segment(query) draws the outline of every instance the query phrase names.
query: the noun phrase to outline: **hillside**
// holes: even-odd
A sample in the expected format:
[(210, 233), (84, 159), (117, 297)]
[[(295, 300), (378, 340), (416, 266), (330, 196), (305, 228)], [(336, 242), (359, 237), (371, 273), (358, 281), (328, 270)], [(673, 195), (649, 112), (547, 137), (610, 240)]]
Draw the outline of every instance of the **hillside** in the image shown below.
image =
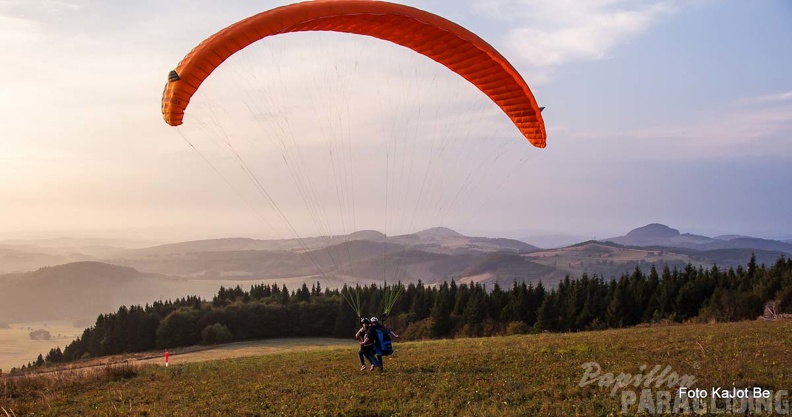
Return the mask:
[(702, 251), (708, 251), (724, 249), (752, 249), (784, 253), (792, 256), (792, 246), (789, 242), (736, 235), (723, 235), (712, 238), (705, 236), (687, 233), (682, 233), (665, 225), (655, 223), (631, 230), (626, 235), (602, 240), (628, 246), (646, 247), (655, 246), (692, 249)]
[[(232, 238), (183, 242), (137, 249), (96, 246), (105, 241), (46, 241), (38, 243), (8, 242), (27, 246), (0, 246), (0, 267), (12, 270), (90, 260), (134, 268), (145, 273), (169, 275), (221, 285), (231, 282), (253, 281), (300, 283), (306, 280), (323, 280), (325, 285), (339, 285), (345, 282), (371, 282), (385, 279), (433, 283), (453, 278), (492, 282), (517, 280), (542, 281), (551, 285), (568, 274), (576, 276), (584, 272), (610, 277), (641, 267), (661, 266), (681, 267), (687, 264), (730, 267), (743, 263), (755, 252), (760, 263), (773, 263), (781, 254), (792, 255), (792, 243), (734, 235), (725, 235), (714, 238), (684, 233), (661, 224), (652, 224), (632, 230), (623, 236), (605, 240), (620, 245), (624, 256), (597, 255), (576, 249), (579, 245), (543, 250), (522, 241), (510, 239), (466, 236), (447, 228), (438, 227), (406, 235), (386, 236), (378, 231), (366, 230), (340, 236), (307, 237), (303, 239), (267, 240)], [(489, 256), (498, 254), (515, 254), (526, 258), (521, 265), (513, 263), (506, 269), (494, 266), (484, 267), (477, 265)]]
[(59, 238), (32, 240), (6, 240), (0, 241), (0, 274), (32, 271), (42, 267), (58, 265), (73, 262), (96, 260), (113, 257), (127, 250), (144, 247), (151, 246), (151, 242), (114, 239), (90, 239), (68, 238)]
[[(792, 243), (737, 235), (722, 235), (713, 238), (686, 233), (657, 223), (630, 230), (626, 235), (603, 240), (601, 244), (614, 243), (645, 255), (644, 260), (632, 255), (623, 264), (611, 258), (613, 262), (590, 264), (590, 254), (575, 255), (578, 244), (545, 250), (519, 240), (499, 238), (466, 236), (448, 228), (437, 227), (406, 235), (388, 236), (374, 230), (362, 230), (347, 235), (306, 237), (302, 239), (264, 240), (245, 238), (212, 239), (153, 246), (141, 248), (140, 243), (98, 239), (53, 239), (38, 241), (0, 241), (0, 273), (31, 271), (43, 267), (83, 261), (96, 261), (134, 268), (145, 273), (170, 275), (191, 279), (226, 281), (261, 280), (294, 280), (320, 276), (328, 281), (333, 276), (348, 277), (336, 282), (381, 280), (385, 277), (435, 282), (450, 278), (461, 279), (466, 277), (463, 273), (488, 255), (498, 253), (523, 255), (531, 262), (564, 252), (567, 259), (561, 262), (539, 262), (545, 266), (552, 266), (540, 277), (531, 266), (501, 274), (491, 270), (483, 271), (490, 281), (509, 279), (515, 274), (525, 273), (528, 279), (541, 278), (547, 283), (555, 282), (567, 274), (596, 273), (606, 277), (616, 276), (637, 266), (663, 265), (666, 260), (671, 267), (687, 264), (730, 267), (743, 262), (755, 252), (760, 263), (772, 263), (781, 255), (792, 256)], [(662, 250), (666, 257), (654, 256)]]
[[(121, 304), (149, 302), (163, 294), (174, 296), (172, 289), (168, 286), (179, 280), (162, 276), (141, 273), (135, 269), (96, 262), (78, 262), (59, 266), (41, 268), (34, 272), (0, 275), (0, 317), (10, 322), (45, 320), (68, 318), (81, 319), (94, 319), (98, 313), (115, 311)], [(182, 291), (186, 288), (178, 288)]]
[(27, 247), (23, 248), (16, 246), (4, 245), (0, 245), (0, 274), (22, 271), (28, 271), (37, 269), (43, 266), (57, 265), (76, 261), (85, 260), (82, 256), (76, 260), (73, 256), (42, 252), (39, 248), (33, 248)]
[[(300, 277), (323, 281), (323, 285), (336, 285), (340, 282), (374, 282), (382, 280), (433, 283), (451, 279), (463, 282), (499, 283), (508, 286), (514, 281), (542, 282), (552, 286), (567, 275), (574, 277), (586, 273), (610, 278), (631, 272), (637, 266), (647, 270), (652, 266), (682, 268), (689, 264), (708, 267), (716, 264), (725, 268), (743, 264), (755, 253), (760, 263), (771, 264), (786, 252), (774, 250), (781, 242), (739, 237), (721, 240), (686, 234), (659, 224), (632, 230), (625, 239), (613, 240), (632, 244), (609, 244), (605, 242), (588, 242), (557, 249), (543, 250), (516, 240), (465, 236), (448, 229), (436, 228), (410, 235), (387, 237), (372, 231), (360, 232), (349, 236), (375, 239), (347, 241), (337, 237), (340, 243), (304, 252), (285, 250), (274, 251), (248, 248), (258, 245), (249, 240), (211, 241), (177, 245), (182, 250), (176, 251), (169, 245), (164, 252), (156, 248), (146, 249), (147, 256), (136, 256), (139, 252), (109, 262), (135, 267), (140, 270), (203, 279), (280, 281)], [(657, 244), (658, 240), (683, 245), (678, 248)], [(498, 265), (495, 260), (508, 261), (508, 265)], [(347, 277), (340, 281), (330, 276)]]
[(461, 272), (459, 281), (463, 283), (475, 282), (487, 284), (490, 289), (497, 281), (498, 285), (509, 287), (514, 283), (523, 281), (537, 283), (541, 280), (551, 286), (565, 276), (558, 274), (553, 274), (558, 270), (553, 267), (540, 264), (527, 257), (515, 254), (503, 253), (496, 253), (489, 255), (481, 261), (470, 266)]
[(270, 241), (236, 238), (177, 243), (131, 251), (106, 261), (113, 264), (129, 266), (142, 271), (200, 279), (229, 280), (281, 280), (296, 277), (314, 277), (326, 281), (325, 285), (337, 285), (338, 281), (330, 277), (341, 276), (347, 281), (391, 280), (437, 282), (456, 276), (477, 261), (477, 255), (501, 252), (528, 253), (538, 250), (535, 246), (513, 239), (468, 237), (446, 228), (434, 228), (412, 234), (387, 237), (378, 231), (361, 231), (343, 236), (305, 238), (302, 243), (292, 240)]
[[(9, 322), (60, 319), (93, 319), (98, 314), (115, 310), (120, 306), (191, 295), (211, 298), (220, 286), (249, 288), (254, 283), (286, 285), (291, 289), (318, 283), (324, 288), (338, 288), (347, 285), (393, 282), (435, 284), (453, 279), (460, 283), (481, 283), (491, 288), (496, 282), (505, 287), (521, 281), (553, 287), (567, 276), (578, 277), (585, 273), (610, 279), (633, 271), (637, 266), (646, 272), (653, 266), (683, 269), (688, 264), (708, 268), (715, 265), (726, 269), (746, 264), (753, 254), (760, 264), (772, 265), (781, 255), (789, 257), (792, 251), (775, 250), (792, 244), (734, 235), (715, 238), (685, 234), (659, 223), (631, 230), (625, 237), (611, 240), (633, 244), (591, 241), (560, 248), (542, 250), (518, 240), (467, 236), (446, 228), (433, 228), (413, 234), (387, 237), (378, 231), (361, 231), (343, 236), (305, 238), (303, 247), (295, 240), (260, 240), (244, 238), (217, 239), (160, 245), (139, 249), (95, 245), (117, 243), (113, 241), (60, 240), (39, 242), (6, 242), (15, 246), (0, 247), (0, 267), (32, 266), (40, 262), (58, 265), (30, 272), (0, 275), (0, 317)], [(90, 256), (80, 252), (68, 254), (79, 247), (95, 249)], [(101, 258), (101, 262), (84, 260), (70, 264), (73, 260)], [(24, 252), (25, 248), (52, 252)], [(669, 247), (670, 242), (690, 247)]]
[[(714, 387), (743, 389), (758, 386), (774, 392), (769, 405), (751, 400), (750, 407), (763, 406), (784, 414), (788, 397), (774, 397), (779, 390), (788, 390), (792, 365), (792, 321), (647, 327), (606, 331), (396, 343), (394, 355), (386, 359), (385, 373), (359, 372), (354, 341), (346, 347), (267, 355), (265, 341), (260, 352), (243, 358), (193, 363), (174, 354), (171, 367), (155, 366), (138, 367), (133, 363), (91, 372), (8, 380), (8, 393), (0, 393), (0, 406), (16, 415), (145, 415), (304, 415), (327, 416), (401, 415), (420, 416), (492, 415), (513, 416), (542, 415), (579, 415), (583, 416), (637, 414), (643, 388), (619, 387), (602, 376), (647, 375), (655, 366), (669, 371), (654, 374), (656, 383), (647, 388), (648, 398), (671, 398), (670, 404), (652, 401), (651, 406), (671, 408), (682, 376), (693, 387), (709, 390)], [(216, 348), (217, 358), (227, 358), (236, 348), (232, 345)], [(676, 404), (684, 410), (698, 410), (692, 401), (682, 400)], [(658, 376), (676, 374), (676, 383)], [(239, 350), (251, 355), (249, 343)], [(723, 410), (723, 401), (713, 404)], [(704, 403), (711, 412), (713, 403)]]
[[(567, 247), (531, 253), (525, 256), (533, 262), (550, 267), (555, 269), (554, 276), (563, 278), (567, 274), (573, 277), (579, 277), (584, 273), (609, 278), (632, 272), (636, 266), (647, 272), (653, 265), (660, 269), (666, 266), (681, 269), (690, 264), (707, 268), (717, 265), (723, 268), (735, 267), (739, 265), (745, 265), (754, 253), (759, 264), (771, 265), (785, 253), (748, 249), (727, 249), (704, 251), (683, 248), (653, 247), (629, 247), (606, 242), (590, 241)], [(545, 283), (554, 284), (557, 280), (544, 280)]]
[[(394, 244), (355, 241), (323, 250), (300, 254), (295, 252), (243, 251), (204, 252), (133, 260), (117, 259), (114, 265), (95, 262), (82, 262), (40, 269), (34, 272), (0, 275), (0, 317), (9, 322), (63, 319), (94, 319), (97, 314), (114, 311), (121, 305), (143, 304), (163, 299), (196, 295), (210, 299), (220, 286), (249, 288), (255, 283), (286, 285), (292, 290), (307, 282), (310, 286), (317, 282), (324, 288), (339, 288), (345, 284), (351, 285), (390, 282), (421, 282), (431, 285), (454, 279), (457, 283), (481, 283), (490, 288), (496, 283), (508, 288), (515, 282), (542, 283), (551, 288), (566, 277), (579, 277), (584, 273), (609, 278), (633, 272), (636, 266), (647, 272), (653, 266), (683, 269), (688, 264), (708, 268), (716, 264), (724, 268), (745, 265), (754, 253), (759, 264), (773, 265), (782, 253), (748, 249), (722, 249), (710, 251), (657, 247), (629, 247), (598, 242), (588, 242), (563, 248), (525, 253), (512, 251), (462, 251), (456, 255), (407, 248)], [(317, 263), (325, 275), (318, 274)]]

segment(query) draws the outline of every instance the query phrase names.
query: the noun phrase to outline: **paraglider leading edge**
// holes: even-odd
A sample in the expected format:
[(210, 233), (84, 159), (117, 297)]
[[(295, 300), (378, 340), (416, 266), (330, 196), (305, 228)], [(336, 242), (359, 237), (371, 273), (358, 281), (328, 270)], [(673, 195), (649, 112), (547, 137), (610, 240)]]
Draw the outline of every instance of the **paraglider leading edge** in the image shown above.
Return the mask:
[(169, 73), (161, 103), (163, 118), (171, 126), (181, 125), (184, 113), (194, 93), (215, 68), (236, 52), (265, 37), (284, 33), (306, 31), (332, 31), (369, 36), (395, 43), (413, 50), (445, 66), (474, 85), (498, 105), (531, 144), (541, 148), (546, 147), (546, 132), (541, 110), (527, 84), (513, 66), (494, 48), (478, 36), (459, 25), (434, 14), (408, 6), (380, 1), (352, 0), (314, 1), (291, 4), (260, 13), (233, 24), (205, 40), (184, 57), (177, 67)]

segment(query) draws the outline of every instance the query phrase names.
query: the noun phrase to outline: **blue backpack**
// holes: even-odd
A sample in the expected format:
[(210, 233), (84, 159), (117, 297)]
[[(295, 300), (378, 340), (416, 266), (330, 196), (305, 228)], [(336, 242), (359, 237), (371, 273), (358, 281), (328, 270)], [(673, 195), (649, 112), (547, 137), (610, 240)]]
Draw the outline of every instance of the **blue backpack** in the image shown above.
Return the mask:
[(374, 345), (376, 353), (381, 356), (387, 356), (393, 354), (393, 348), (389, 330), (383, 326), (377, 326), (375, 330), (377, 337)]

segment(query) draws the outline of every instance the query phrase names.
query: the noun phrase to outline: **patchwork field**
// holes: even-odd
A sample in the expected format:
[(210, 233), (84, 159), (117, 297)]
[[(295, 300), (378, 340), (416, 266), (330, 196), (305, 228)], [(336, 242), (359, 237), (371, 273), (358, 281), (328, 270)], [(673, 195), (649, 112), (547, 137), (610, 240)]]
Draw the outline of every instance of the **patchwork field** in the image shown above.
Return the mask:
[[(69, 343), (82, 334), (84, 327), (76, 327), (72, 321), (49, 321), (47, 322), (36, 322), (14, 323), (9, 324), (9, 328), (0, 328), (0, 369), (7, 373), (13, 367), (20, 367), (34, 361), (39, 354), (46, 355), (49, 350), (60, 346), (62, 350)], [(29, 337), (30, 332), (39, 329), (44, 329), (50, 333), (50, 340), (34, 340)]]

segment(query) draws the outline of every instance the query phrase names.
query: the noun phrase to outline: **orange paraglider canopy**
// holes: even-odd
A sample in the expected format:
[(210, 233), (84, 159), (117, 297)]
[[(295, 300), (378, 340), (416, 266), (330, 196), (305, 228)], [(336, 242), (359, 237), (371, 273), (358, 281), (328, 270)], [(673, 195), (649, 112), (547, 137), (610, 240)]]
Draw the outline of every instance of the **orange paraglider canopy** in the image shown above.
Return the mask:
[(502, 109), (531, 144), (538, 147), (546, 147), (546, 132), (540, 109), (527, 84), (513, 66), (494, 48), (472, 32), (439, 16), (408, 6), (378, 1), (362, 0), (326, 0), (298, 3), (277, 8), (249, 17), (222, 30), (204, 41), (183, 58), (175, 70), (170, 72), (162, 99), (162, 111), (165, 121), (172, 126), (180, 126), (189, 101), (204, 80), (224, 61), (236, 52), (265, 37), (284, 33), (306, 31), (332, 31), (370, 36), (398, 44), (422, 54), (447, 67), (477, 87)]

